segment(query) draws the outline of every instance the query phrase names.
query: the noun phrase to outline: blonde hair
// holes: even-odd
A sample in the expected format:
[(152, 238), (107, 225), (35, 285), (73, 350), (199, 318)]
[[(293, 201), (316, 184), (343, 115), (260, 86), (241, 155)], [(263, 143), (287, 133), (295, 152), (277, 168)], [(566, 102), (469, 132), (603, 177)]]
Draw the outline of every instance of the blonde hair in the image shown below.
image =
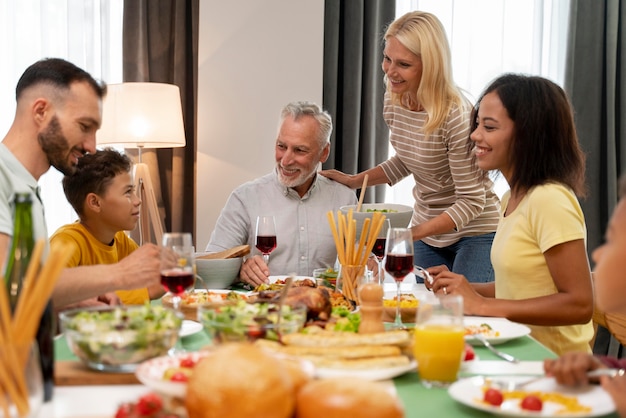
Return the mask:
[[(445, 30), (437, 17), (430, 13), (418, 11), (414, 11), (405, 14), (390, 24), (384, 36), (385, 42), (391, 37), (396, 38), (403, 46), (419, 57), (422, 63), (422, 78), (415, 94), (418, 102), (422, 105), (428, 115), (428, 120), (422, 129), (425, 135), (429, 135), (442, 125), (454, 105), (463, 108), (470, 105), (453, 80), (450, 49)], [(397, 104), (403, 104), (403, 96), (391, 93), (392, 101)], [(386, 79), (387, 87), (390, 91), (389, 81)]]

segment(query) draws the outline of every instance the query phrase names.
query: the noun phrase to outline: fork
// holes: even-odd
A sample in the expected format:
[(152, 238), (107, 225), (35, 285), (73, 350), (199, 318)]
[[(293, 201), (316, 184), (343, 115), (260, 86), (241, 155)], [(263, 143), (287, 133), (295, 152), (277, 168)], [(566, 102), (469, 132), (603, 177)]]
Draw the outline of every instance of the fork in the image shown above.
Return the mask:
[(477, 333), (472, 336), (479, 341), (488, 349), (497, 356), (509, 362), (514, 363), (519, 363), (520, 361), (519, 359), (507, 353), (505, 353), (497, 349), (481, 334)]
[[(520, 390), (528, 385), (546, 378), (547, 377), (543, 375), (528, 379), (528, 380), (519, 381), (505, 380), (505, 381), (487, 377), (484, 378), (485, 385), (494, 386), (502, 390), (511, 391)], [(609, 377), (623, 376), (626, 374), (626, 370), (622, 369), (616, 369), (603, 368), (590, 371), (586, 373), (588, 378), (596, 378), (602, 376), (611, 376)]]
[(415, 265), (414, 266), (415, 274), (421, 278), (426, 281), (431, 285), (433, 284), (433, 278), (427, 270), (422, 267)]

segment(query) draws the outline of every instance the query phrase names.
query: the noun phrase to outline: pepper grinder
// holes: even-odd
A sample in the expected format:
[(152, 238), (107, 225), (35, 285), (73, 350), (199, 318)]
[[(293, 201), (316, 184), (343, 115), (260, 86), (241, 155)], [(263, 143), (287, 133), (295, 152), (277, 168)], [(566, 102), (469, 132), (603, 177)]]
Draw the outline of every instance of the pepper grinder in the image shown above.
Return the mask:
[(361, 320), (358, 333), (371, 333), (384, 332), (385, 329), (382, 317), (383, 313), (383, 297), (384, 293), (381, 285), (375, 282), (367, 282), (359, 286), (358, 293), (360, 301), (360, 308)]

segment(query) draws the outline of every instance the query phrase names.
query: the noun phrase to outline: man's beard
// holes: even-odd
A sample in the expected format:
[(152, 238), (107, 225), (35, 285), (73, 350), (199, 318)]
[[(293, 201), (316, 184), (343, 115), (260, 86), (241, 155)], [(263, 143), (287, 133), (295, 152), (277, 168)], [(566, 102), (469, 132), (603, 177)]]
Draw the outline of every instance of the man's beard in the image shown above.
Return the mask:
[(68, 175), (72, 174), (75, 170), (75, 166), (68, 161), (69, 147), (68, 142), (63, 133), (57, 116), (54, 116), (44, 131), (38, 135), (38, 140), (41, 147), (48, 159), (49, 163), (63, 174)]
[(281, 184), (286, 187), (294, 188), (299, 186), (303, 184), (314, 176), (317, 171), (313, 170), (307, 173), (300, 172), (298, 176), (294, 178), (288, 178), (284, 177), (279, 166), (278, 171), (278, 178)]

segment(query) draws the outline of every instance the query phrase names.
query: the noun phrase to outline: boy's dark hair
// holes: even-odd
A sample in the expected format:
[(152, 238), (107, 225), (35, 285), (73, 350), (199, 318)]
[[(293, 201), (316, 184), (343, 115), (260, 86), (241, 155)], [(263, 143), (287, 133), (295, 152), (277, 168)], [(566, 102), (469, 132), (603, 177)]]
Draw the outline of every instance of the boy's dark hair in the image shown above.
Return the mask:
[(67, 199), (79, 216), (83, 217), (83, 209), (86, 198), (89, 193), (94, 193), (98, 195), (104, 195), (107, 189), (110, 185), (115, 177), (120, 174), (130, 172), (132, 166), (132, 162), (129, 157), (119, 152), (112, 148), (106, 148), (93, 154), (87, 154), (78, 159), (76, 169), (73, 174), (67, 175), (63, 178), (62, 184)]
[(87, 82), (92, 88), (98, 97), (101, 99), (106, 95), (107, 87), (105, 83), (97, 81), (87, 72), (68, 61), (58, 58), (47, 58), (38, 61), (28, 67), (24, 72), (18, 81), (16, 88), (16, 99), (18, 99), (24, 90), (34, 85), (42, 83), (51, 85), (57, 88), (66, 90), (69, 89), (71, 84), (75, 82)]

